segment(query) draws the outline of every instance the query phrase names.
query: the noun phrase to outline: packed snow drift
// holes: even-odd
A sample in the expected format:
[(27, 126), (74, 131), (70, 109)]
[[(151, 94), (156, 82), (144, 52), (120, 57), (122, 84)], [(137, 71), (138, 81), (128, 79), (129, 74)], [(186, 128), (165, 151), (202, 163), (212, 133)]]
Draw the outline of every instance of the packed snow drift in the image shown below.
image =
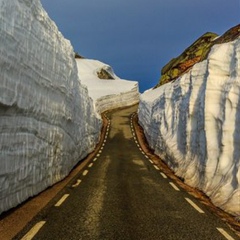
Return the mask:
[[(138, 82), (134, 81), (129, 81), (121, 79), (116, 76), (112, 68), (108, 65), (96, 60), (86, 59), (77, 59), (77, 63), (79, 74), (80, 79), (82, 84), (86, 85), (88, 89), (90, 97), (93, 99), (95, 106), (97, 112), (100, 113), (107, 110), (115, 108), (130, 106), (135, 104), (139, 102)], [(106, 74), (112, 78), (110, 79), (100, 79), (98, 75), (102, 71), (108, 73)]]
[(179, 177), (183, 178), (186, 183), (200, 189), (210, 197), (213, 203), (226, 211), (235, 215), (240, 215), (240, 104), (240, 37), (231, 42), (217, 45), (213, 47), (207, 59), (202, 62), (195, 64), (191, 70), (174, 81), (166, 84), (156, 89), (148, 91), (141, 95), (140, 99), (139, 114), (139, 121), (143, 128), (148, 141), (150, 145), (155, 151), (175, 172)]
[(101, 121), (95, 112), (92, 101), (88, 94), (86, 87), (80, 84), (74, 53), (70, 42), (64, 39), (54, 23), (50, 19), (42, 7), (39, 0), (0, 0), (0, 74), (1, 78), (0, 91), (0, 213), (20, 203), (51, 185), (64, 178), (79, 160), (83, 158), (93, 150), (98, 141), (101, 127)]

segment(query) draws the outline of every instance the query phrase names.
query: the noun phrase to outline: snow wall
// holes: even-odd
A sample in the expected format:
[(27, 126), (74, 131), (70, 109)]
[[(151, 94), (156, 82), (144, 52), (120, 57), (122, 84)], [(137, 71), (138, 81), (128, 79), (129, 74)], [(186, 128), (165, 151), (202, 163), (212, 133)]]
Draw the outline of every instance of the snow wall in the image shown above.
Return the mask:
[(93, 150), (98, 141), (101, 127), (101, 121), (95, 112), (92, 101), (89, 97), (86, 87), (82, 86), (79, 80), (76, 62), (74, 58), (74, 53), (70, 42), (65, 39), (43, 9), (39, 0), (0, 0), (0, 121), (0, 213), (13, 207), (62, 179), (67, 175), (77, 162)]
[(171, 83), (166, 84), (154, 90), (150, 90), (141, 95), (139, 109), (139, 121), (144, 130), (146, 136), (150, 146), (175, 172), (180, 177), (184, 179), (186, 183), (201, 190), (207, 194), (215, 205), (232, 214), (236, 215), (240, 215), (240, 37), (234, 41), (214, 46), (206, 60), (195, 65), (190, 71)]
[[(88, 89), (90, 97), (92, 98), (95, 106), (95, 110), (99, 113), (101, 113), (107, 110), (117, 108), (129, 106), (139, 103), (139, 97), (138, 82), (136, 81), (123, 80), (116, 76), (111, 66), (97, 60), (87, 59), (77, 59), (77, 63), (79, 74), (82, 84), (86, 85)], [(96, 74), (102, 70), (104, 70), (110, 74), (113, 79), (99, 79), (98, 74)]]

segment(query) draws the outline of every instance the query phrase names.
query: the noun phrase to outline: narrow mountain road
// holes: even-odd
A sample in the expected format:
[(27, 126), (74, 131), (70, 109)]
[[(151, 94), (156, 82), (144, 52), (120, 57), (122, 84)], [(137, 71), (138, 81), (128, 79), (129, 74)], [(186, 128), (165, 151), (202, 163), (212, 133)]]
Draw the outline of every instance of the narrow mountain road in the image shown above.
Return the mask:
[(138, 144), (131, 122), (132, 113), (136, 111), (136, 106), (107, 113), (109, 120), (106, 136), (101, 149), (88, 165), (60, 192), (48, 204), (14, 239), (59, 240), (96, 240), (100, 239), (105, 240), (140, 240), (144, 239), (151, 240), (159, 239), (194, 240), (199, 239), (203, 240), (239, 239), (222, 220), (209, 212), (207, 208), (191, 196), (159, 170), (143, 152)]

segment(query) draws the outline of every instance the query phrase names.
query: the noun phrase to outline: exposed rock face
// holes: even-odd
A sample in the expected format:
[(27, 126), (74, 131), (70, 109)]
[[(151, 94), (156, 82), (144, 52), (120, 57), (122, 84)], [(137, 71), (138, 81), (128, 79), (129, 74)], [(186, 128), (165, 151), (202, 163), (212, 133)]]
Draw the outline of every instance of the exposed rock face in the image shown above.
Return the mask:
[(87, 155), (95, 146), (98, 140), (102, 121), (95, 115), (93, 105), (86, 88), (80, 84), (74, 53), (71, 44), (61, 34), (43, 9), (39, 0), (0, 0), (0, 83), (0, 194), (0, 213), (13, 207), (65, 177), (78, 161)]
[(206, 59), (211, 49), (215, 44), (226, 43), (235, 40), (240, 34), (240, 25), (237, 25), (229, 30), (224, 34), (218, 38), (218, 35), (214, 33), (207, 33), (202, 36), (197, 40), (189, 47), (179, 56), (177, 58), (173, 58), (169, 63), (162, 68), (161, 73), (161, 78), (159, 84), (155, 87), (158, 87), (166, 83), (174, 80), (188, 71), (198, 62), (202, 61)]
[(75, 59), (84, 59), (84, 57), (79, 54), (80, 53), (75, 52)]
[(111, 80), (115, 79), (113, 77), (106, 69), (102, 68), (103, 69), (100, 69), (97, 73), (99, 79)]
[[(240, 132), (239, 128), (240, 124), (240, 36), (235, 40), (227, 43), (217, 44), (213, 46), (206, 60), (194, 65), (192, 69), (174, 81), (166, 84), (156, 89), (147, 92), (141, 95), (139, 109), (139, 121), (143, 128), (148, 141), (150, 145), (155, 151), (175, 172), (180, 177), (184, 179), (186, 183), (200, 189), (210, 197), (213, 203), (228, 212), (235, 215), (240, 215), (240, 206), (239, 202), (240, 196)], [(240, 34), (234, 30), (238, 36)], [(218, 41), (222, 41), (220, 37)]]

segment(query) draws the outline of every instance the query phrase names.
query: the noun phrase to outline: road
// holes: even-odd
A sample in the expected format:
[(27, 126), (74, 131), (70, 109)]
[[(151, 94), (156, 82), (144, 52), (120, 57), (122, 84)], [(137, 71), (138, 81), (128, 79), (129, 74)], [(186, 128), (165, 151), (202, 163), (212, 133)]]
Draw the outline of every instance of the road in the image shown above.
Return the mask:
[(59, 240), (96, 240), (100, 239), (105, 240), (140, 240), (144, 239), (151, 240), (167, 239), (186, 240), (208, 239), (214, 240), (239, 239), (223, 221), (211, 213), (206, 206), (200, 203), (169, 178), (144, 154), (139, 145), (131, 126), (132, 122), (131, 117), (136, 110), (136, 105), (125, 109), (117, 110), (107, 113), (109, 120), (107, 131), (101, 148), (88, 165), (53, 198), (44, 209), (37, 214), (33, 219), (14, 239)]

